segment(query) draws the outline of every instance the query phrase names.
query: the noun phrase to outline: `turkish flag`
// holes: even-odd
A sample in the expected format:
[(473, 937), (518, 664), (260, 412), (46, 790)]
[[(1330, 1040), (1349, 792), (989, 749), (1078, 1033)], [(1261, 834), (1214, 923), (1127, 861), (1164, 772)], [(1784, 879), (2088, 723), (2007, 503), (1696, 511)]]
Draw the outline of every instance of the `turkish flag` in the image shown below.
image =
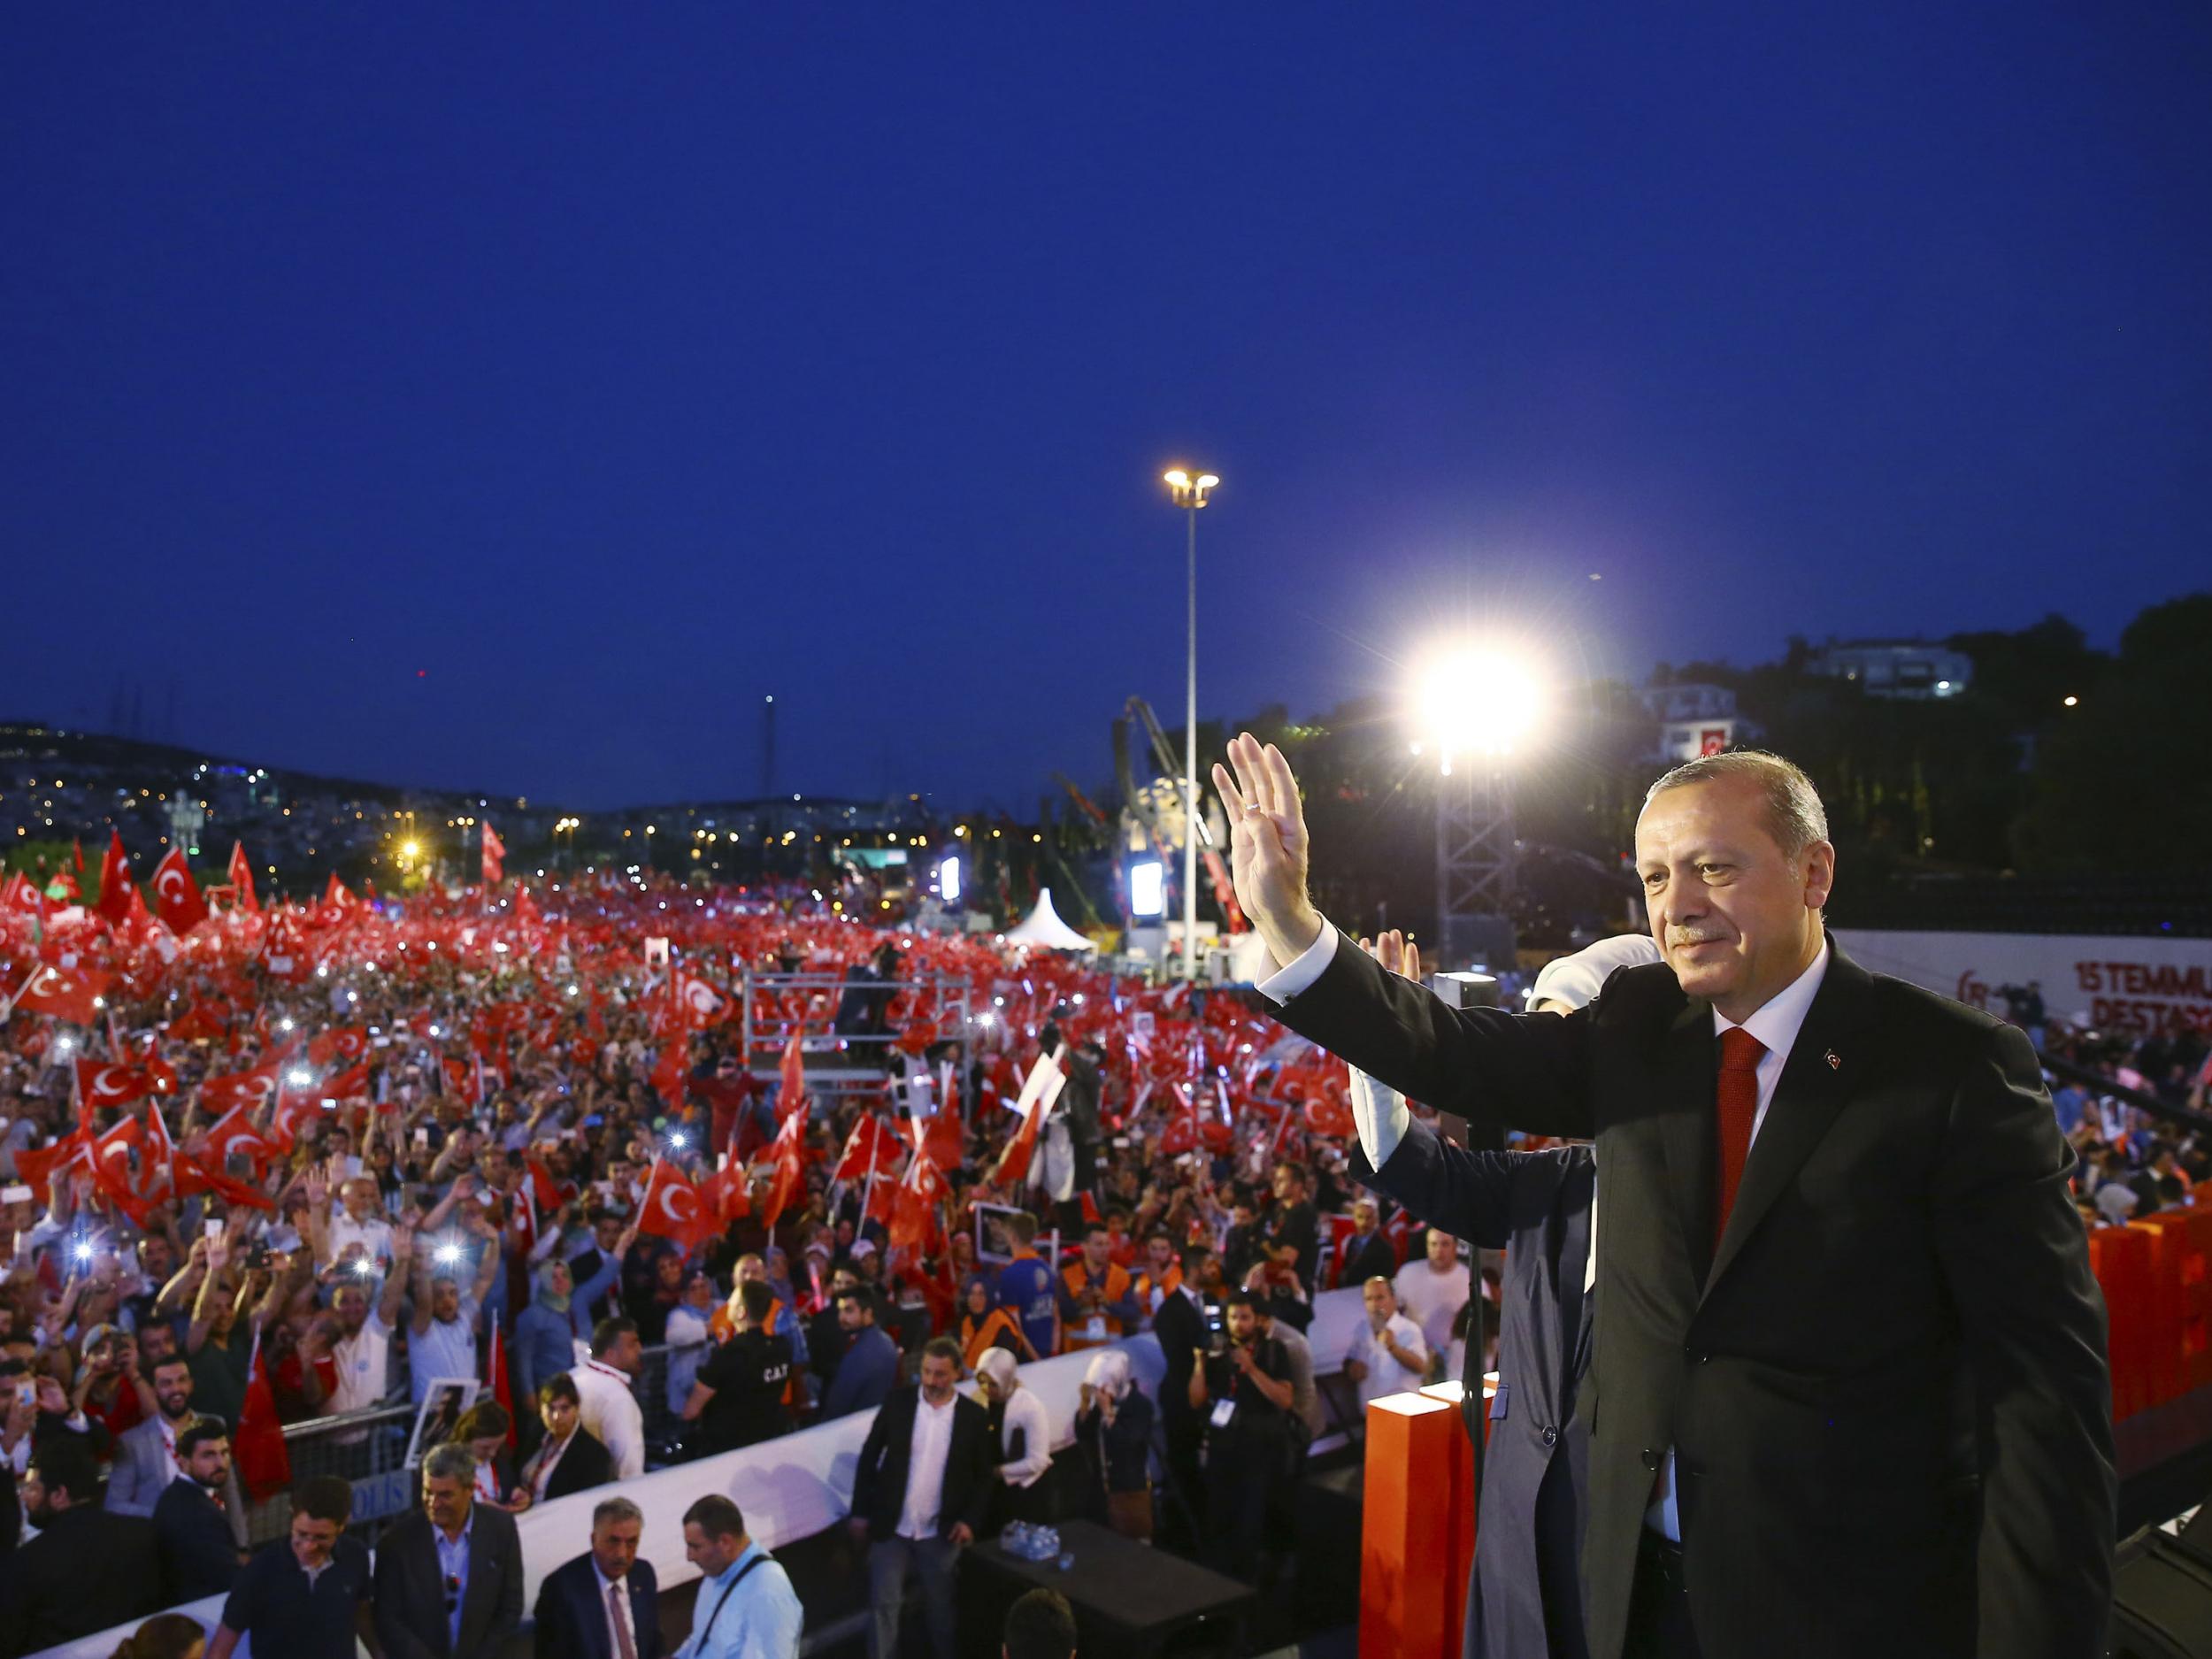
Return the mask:
[(538, 1211), (548, 1217), (557, 1213), (565, 1201), (560, 1187), (545, 1164), (536, 1157), (527, 1157), (525, 1164), (530, 1177), (533, 1201)]
[(319, 1033), (308, 1043), (307, 1056), (315, 1064), (327, 1064), (341, 1059), (349, 1063), (359, 1061), (366, 1052), (368, 1039), (365, 1028), (357, 1026), (329, 1029)]
[(678, 1241), (687, 1255), (718, 1231), (698, 1189), (677, 1166), (664, 1159), (656, 1159), (642, 1199), (637, 1225), (640, 1231)]
[(836, 1182), (866, 1179), (870, 1174), (884, 1172), (895, 1167), (902, 1153), (897, 1138), (888, 1132), (873, 1113), (863, 1113), (851, 1130), (832, 1178)]
[(803, 1182), (804, 1140), (807, 1110), (803, 1102), (784, 1120), (772, 1146), (772, 1172), (769, 1188), (762, 1205), (763, 1224), (772, 1231), (783, 1210), (802, 1190)]
[(42, 891), (19, 871), (10, 872), (4, 882), (0, 882), (0, 910), (43, 918), (45, 905)]
[(114, 831), (102, 864), (99, 898), (94, 909), (113, 926), (121, 926), (130, 916), (132, 896), (135, 890), (130, 873), (130, 863), (120, 839), (119, 831)]
[(751, 1213), (749, 1184), (744, 1164), (733, 1160), (701, 1184), (700, 1191), (718, 1225), (723, 1227)]
[(727, 1018), (733, 1010), (733, 1005), (720, 991), (705, 980), (679, 972), (672, 975), (671, 992), (687, 1008), (693, 1021), (701, 1025), (716, 1023)]
[(38, 1190), (44, 1188), (53, 1172), (59, 1167), (88, 1156), (88, 1140), (80, 1129), (63, 1137), (50, 1148), (19, 1149), (14, 1156), (18, 1180)]
[(257, 1332), (250, 1361), (249, 1379), (234, 1440), (237, 1473), (247, 1493), (257, 1502), (290, 1486), (292, 1477), (289, 1458), (268, 1376), (266, 1363)]
[(81, 1108), (119, 1107), (154, 1093), (154, 1082), (142, 1068), (90, 1060), (78, 1060), (74, 1065), (75, 1080)]
[(237, 902), (249, 913), (258, 914), (260, 910), (255, 887), (252, 868), (243, 850), (242, 841), (234, 841), (227, 868), (227, 879), (237, 896)]
[(795, 1030), (788, 1041), (780, 1065), (780, 1089), (775, 1109), (779, 1118), (787, 1119), (805, 1099), (803, 1056), (800, 1035)]
[(144, 1121), (145, 1149), (142, 1172), (143, 1187), (152, 1190), (154, 1172), (158, 1170), (166, 1177), (173, 1173), (176, 1150), (157, 1100), (150, 1102)]
[(497, 885), (503, 878), (505, 850), (503, 843), (494, 828), (487, 820), (482, 826), (481, 842), (481, 876), (486, 887)]
[(157, 910), (163, 921), (180, 938), (207, 918), (208, 909), (193, 877), (181, 848), (173, 847), (156, 867), (151, 881)]
[(891, 1248), (927, 1248), (940, 1229), (940, 1206), (947, 1192), (947, 1184), (934, 1164), (926, 1154), (917, 1153), (895, 1194), (887, 1234)]
[(272, 1156), (273, 1149), (268, 1141), (249, 1123), (244, 1110), (234, 1108), (222, 1114), (208, 1131), (205, 1139), (207, 1155), (219, 1166), (234, 1154), (248, 1156), (257, 1164)]
[(165, 1033), (173, 1041), (214, 1041), (225, 1035), (226, 1028), (223, 1021), (206, 1006), (196, 1003), (188, 1007), (184, 1014), (168, 1024)]
[(1021, 1125), (1003, 1153), (992, 1178), (995, 1185), (1018, 1184), (1025, 1179), (1041, 1125), (1065, 1084), (1066, 1078), (1053, 1055), (1041, 1055), (1031, 1071), (1013, 1109), (1023, 1116)]
[(1356, 1134), (1356, 1125), (1350, 1107), (1344, 1102), (1327, 1094), (1307, 1100), (1303, 1109), (1303, 1115), (1308, 1126), (1316, 1133), (1331, 1138), (1346, 1139)]
[(36, 971), (16, 998), (16, 1008), (51, 1015), (81, 1026), (95, 1024), (102, 995), (111, 981), (111, 975), (86, 968), (67, 969), (50, 965)]
[(273, 1071), (265, 1067), (242, 1072), (206, 1078), (200, 1086), (201, 1101), (210, 1110), (222, 1114), (261, 1106), (267, 1101), (277, 1085)]
[(265, 1193), (248, 1182), (238, 1180), (208, 1166), (204, 1163), (180, 1154), (173, 1160), (173, 1179), (180, 1198), (203, 1193), (214, 1193), (231, 1204), (274, 1212), (277, 1207)]

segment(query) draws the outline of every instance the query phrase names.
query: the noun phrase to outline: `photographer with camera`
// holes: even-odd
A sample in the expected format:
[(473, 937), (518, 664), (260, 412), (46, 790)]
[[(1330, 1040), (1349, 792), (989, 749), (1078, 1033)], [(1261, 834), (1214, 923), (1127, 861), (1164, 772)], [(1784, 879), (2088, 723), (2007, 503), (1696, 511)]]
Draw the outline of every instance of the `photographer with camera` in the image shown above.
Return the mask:
[(1284, 1478), (1285, 1449), (1294, 1399), (1289, 1363), (1280, 1342), (1260, 1333), (1252, 1297), (1240, 1289), (1225, 1299), (1223, 1334), (1209, 1352), (1198, 1349), (1187, 1388), (1188, 1405), (1203, 1417), (1210, 1565), (1246, 1583), (1257, 1583), (1260, 1576), (1267, 1520), (1278, 1486)]

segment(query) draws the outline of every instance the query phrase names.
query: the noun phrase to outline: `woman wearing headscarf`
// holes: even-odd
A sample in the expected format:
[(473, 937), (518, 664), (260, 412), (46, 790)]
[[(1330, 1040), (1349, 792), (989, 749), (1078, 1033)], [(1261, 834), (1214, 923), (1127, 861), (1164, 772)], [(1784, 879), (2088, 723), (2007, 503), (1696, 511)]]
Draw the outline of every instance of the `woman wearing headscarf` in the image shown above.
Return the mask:
[(970, 1371), (977, 1371), (985, 1354), (995, 1348), (1018, 1358), (1039, 1358), (1018, 1322), (1009, 1309), (995, 1306), (991, 1280), (980, 1275), (970, 1278), (963, 1287), (957, 1337), (963, 1348), (964, 1362)]
[(1152, 1534), (1150, 1461), (1154, 1407), (1136, 1384), (1126, 1351), (1111, 1348), (1093, 1356), (1081, 1389), (1074, 1433), (1087, 1470), (1083, 1513), (1133, 1540), (1149, 1543)]
[(1002, 1348), (988, 1348), (976, 1366), (979, 1386), (998, 1435), (1001, 1452), (997, 1471), (1002, 1485), (1002, 1497), (996, 1508), (1002, 1524), (1015, 1522), (1045, 1523), (1054, 1518), (1049, 1491), (1042, 1483), (1051, 1466), (1051, 1438), (1048, 1410), (1036, 1393), (1022, 1386), (1013, 1355)]

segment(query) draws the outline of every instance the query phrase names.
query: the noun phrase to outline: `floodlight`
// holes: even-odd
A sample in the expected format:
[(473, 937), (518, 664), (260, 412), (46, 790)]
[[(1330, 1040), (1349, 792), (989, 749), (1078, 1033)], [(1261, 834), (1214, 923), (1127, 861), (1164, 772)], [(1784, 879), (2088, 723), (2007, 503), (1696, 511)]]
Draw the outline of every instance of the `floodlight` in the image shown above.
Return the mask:
[(1435, 657), (1420, 681), (1417, 717), (1428, 740), (1438, 744), (1447, 772), (1454, 755), (1502, 755), (1525, 744), (1540, 730), (1545, 711), (1542, 674), (1532, 657), (1508, 646), (1484, 641), (1448, 650)]
[(1133, 864), (1129, 870), (1130, 905), (1133, 916), (1141, 918), (1157, 918), (1164, 914), (1165, 900), (1164, 864), (1156, 858)]
[(953, 856), (943, 859), (939, 869), (939, 884), (943, 902), (949, 905), (956, 904), (959, 902), (963, 889), (961, 862), (958, 856)]

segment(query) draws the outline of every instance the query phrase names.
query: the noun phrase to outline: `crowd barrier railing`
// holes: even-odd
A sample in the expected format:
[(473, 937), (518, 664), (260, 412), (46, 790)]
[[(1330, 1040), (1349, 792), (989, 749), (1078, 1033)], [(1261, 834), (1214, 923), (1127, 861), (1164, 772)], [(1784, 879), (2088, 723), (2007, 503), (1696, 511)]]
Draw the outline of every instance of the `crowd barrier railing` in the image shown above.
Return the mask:
[[(650, 1562), (663, 1587), (680, 1586), (699, 1576), (684, 1553), (680, 1517), (692, 1502), (713, 1493), (728, 1497), (741, 1507), (751, 1535), (770, 1548), (823, 1532), (848, 1516), (857, 1457), (875, 1416), (871, 1410), (816, 1425), (749, 1448), (656, 1471), (620, 1484), (619, 1492), (646, 1513), (640, 1556)], [(517, 1517), (525, 1563), (524, 1607), (532, 1607), (544, 1577), (588, 1548), (592, 1509), (618, 1489), (607, 1486), (534, 1506)], [(1095, 1349), (1021, 1365), (1018, 1374), (1046, 1407), (1056, 1451), (1072, 1444), (1074, 1414)], [(1320, 1294), (1308, 1335), (1318, 1375), (1333, 1373), (1364, 1319), (1358, 1291), (1342, 1290)], [(109, 1659), (137, 1626), (134, 1622), (46, 1650), (42, 1659)], [(1148, 1333), (1117, 1344), (1130, 1354), (1133, 1375), (1156, 1399), (1165, 1365), (1157, 1341)], [(411, 1420), (412, 1408), (403, 1407), (294, 1426), (325, 1431), (333, 1441), (357, 1426), (378, 1432), (368, 1417)], [(211, 1630), (222, 1613), (224, 1597), (218, 1596), (175, 1608)], [(241, 1659), (254, 1659), (248, 1642), (235, 1650)], [(326, 1433), (298, 1436), (311, 1445)]]

